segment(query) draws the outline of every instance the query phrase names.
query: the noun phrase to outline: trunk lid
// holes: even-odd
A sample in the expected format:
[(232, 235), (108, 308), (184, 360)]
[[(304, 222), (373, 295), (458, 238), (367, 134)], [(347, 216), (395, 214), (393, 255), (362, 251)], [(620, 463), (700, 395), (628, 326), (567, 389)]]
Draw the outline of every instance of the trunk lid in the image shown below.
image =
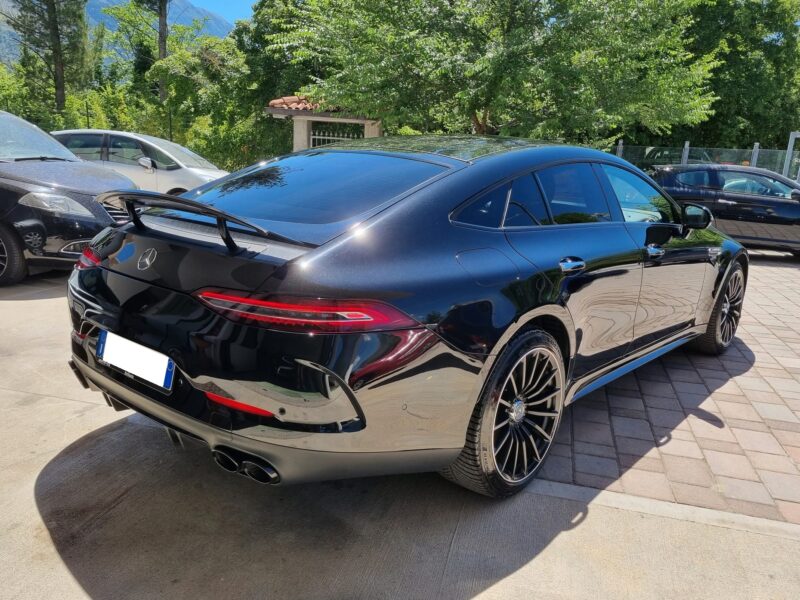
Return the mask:
[(311, 249), (307, 246), (279, 242), (231, 229), (231, 235), (239, 249), (232, 252), (225, 245), (216, 225), (141, 214), (143, 228), (131, 226), (107, 230), (104, 236), (94, 241), (93, 246), (102, 259), (102, 267), (161, 287), (188, 293), (209, 287), (219, 287), (242, 290), (253, 290), (287, 263), (300, 257)]

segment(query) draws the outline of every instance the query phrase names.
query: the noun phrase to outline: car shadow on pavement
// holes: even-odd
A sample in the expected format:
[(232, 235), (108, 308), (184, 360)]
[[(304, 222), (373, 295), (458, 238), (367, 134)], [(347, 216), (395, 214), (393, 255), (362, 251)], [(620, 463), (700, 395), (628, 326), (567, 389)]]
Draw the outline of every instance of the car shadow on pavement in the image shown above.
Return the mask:
[[(106, 598), (134, 592), (137, 597), (198, 595), (205, 596), (333, 598), (470, 598), (525, 566), (562, 533), (579, 526), (590, 510), (587, 501), (563, 500), (525, 492), (504, 501), (491, 500), (459, 488), (432, 474), (383, 477), (271, 488), (222, 471), (214, 464), (206, 447), (194, 442), (175, 450), (161, 427), (136, 413), (82, 437), (51, 460), (38, 476), (34, 492), (38, 509), (59, 555), (90, 597)], [(547, 460), (541, 477), (601, 489), (615, 490), (674, 501), (665, 474), (664, 483), (643, 477), (628, 481), (629, 473), (642, 473), (656, 447), (664, 447), (687, 426), (677, 411), (682, 405), (673, 397), (677, 410), (660, 409), (658, 425), (650, 421), (650, 437), (618, 428), (640, 426), (634, 420), (647, 422), (648, 413), (639, 414), (608, 400), (625, 392), (623, 388), (606, 388), (604, 409), (597, 398), (571, 406), (554, 452)], [(610, 442), (578, 440), (580, 424), (599, 425), (583, 417), (603, 421), (600, 410), (607, 410), (609, 425), (616, 422)], [(692, 356), (677, 351), (634, 376), (653, 379)], [(699, 393), (695, 404), (683, 408), (682, 416), (692, 415), (711, 428), (724, 427), (718, 415), (703, 409)], [(739, 369), (747, 369), (748, 355), (739, 346)], [(647, 393), (645, 389), (629, 390), (630, 400)]]
[(576, 526), (587, 510), (584, 502), (542, 503), (535, 494), (522, 493), (506, 501), (493, 501), (450, 484), (434, 474), (385, 477), (270, 488), (222, 471), (212, 461), (207, 448), (198, 444), (176, 451), (161, 430), (135, 414), (85, 436), (55, 457), (40, 474), (34, 487), (38, 510), (63, 561), (90, 597), (105, 598), (131, 594), (137, 597), (394, 598), (470, 598), (526, 564), (562, 532)]

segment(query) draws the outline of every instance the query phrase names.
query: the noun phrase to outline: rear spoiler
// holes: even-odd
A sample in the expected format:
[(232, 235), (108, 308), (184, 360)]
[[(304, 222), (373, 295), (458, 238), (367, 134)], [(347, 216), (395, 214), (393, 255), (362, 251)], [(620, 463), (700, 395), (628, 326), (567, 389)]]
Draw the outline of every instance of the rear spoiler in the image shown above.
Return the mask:
[(254, 232), (258, 236), (295, 245), (309, 246), (308, 243), (292, 239), (267, 230), (257, 225), (210, 205), (186, 198), (154, 192), (138, 190), (120, 190), (98, 195), (96, 199), (101, 203), (123, 203), (132, 223), (139, 229), (146, 229), (137, 207), (170, 209), (212, 217), (216, 219), (217, 228), (221, 238), (231, 253), (236, 252), (240, 250), (233, 238), (228, 227), (229, 222), (246, 228)]

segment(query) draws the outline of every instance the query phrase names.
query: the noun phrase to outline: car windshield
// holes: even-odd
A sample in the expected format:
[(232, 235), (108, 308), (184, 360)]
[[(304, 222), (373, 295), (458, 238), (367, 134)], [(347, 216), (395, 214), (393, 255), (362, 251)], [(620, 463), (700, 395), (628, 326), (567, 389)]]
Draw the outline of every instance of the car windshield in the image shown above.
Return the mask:
[(0, 160), (11, 161), (29, 159), (49, 159), (71, 161), (79, 161), (75, 155), (44, 131), (22, 119), (7, 113), (0, 112)]
[(146, 140), (152, 144), (165, 151), (185, 167), (209, 169), (219, 170), (217, 166), (190, 150), (180, 145), (170, 141), (147, 135), (140, 135), (141, 138)]

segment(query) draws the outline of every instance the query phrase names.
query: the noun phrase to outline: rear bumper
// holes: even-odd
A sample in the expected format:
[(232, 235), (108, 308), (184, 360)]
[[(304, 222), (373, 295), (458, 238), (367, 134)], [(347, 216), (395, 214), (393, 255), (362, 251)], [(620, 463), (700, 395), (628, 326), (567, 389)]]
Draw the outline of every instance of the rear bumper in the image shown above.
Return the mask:
[(258, 456), (272, 465), (278, 473), (281, 483), (296, 483), (378, 475), (433, 471), (444, 468), (453, 462), (460, 452), (460, 448), (429, 449), (379, 452), (360, 451), (335, 452), (310, 450), (270, 443), (236, 434), (195, 419), (157, 402), (92, 368), (78, 357), (73, 355), (70, 365), (81, 383), (109, 395), (116, 401), (166, 426), (205, 442), (211, 449), (221, 446)]

